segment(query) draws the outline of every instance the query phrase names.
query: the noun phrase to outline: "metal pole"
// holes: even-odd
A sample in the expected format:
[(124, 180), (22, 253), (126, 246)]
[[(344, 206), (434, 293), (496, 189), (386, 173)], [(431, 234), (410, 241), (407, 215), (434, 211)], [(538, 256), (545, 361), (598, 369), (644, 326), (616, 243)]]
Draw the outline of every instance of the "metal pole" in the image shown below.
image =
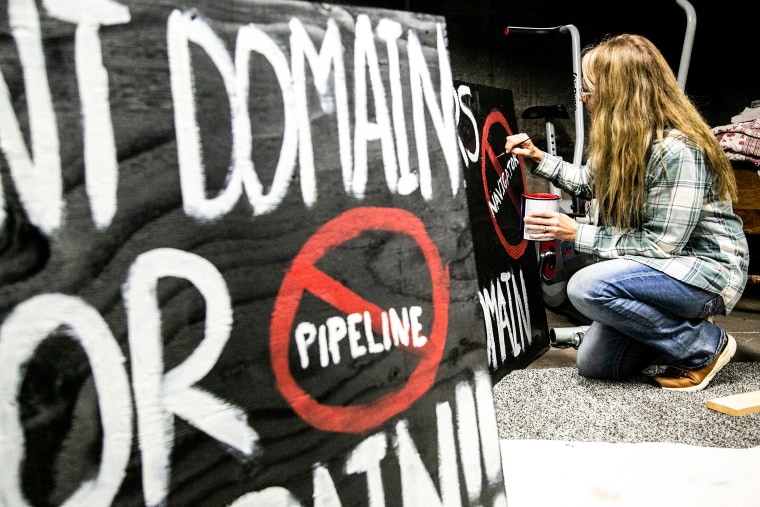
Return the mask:
[(685, 90), (685, 85), (687, 77), (690, 61), (693, 45), (694, 36), (696, 28), (696, 12), (691, 3), (687, 0), (676, 0), (677, 4), (686, 11), (687, 21), (687, 25), (678, 74), (677, 81), (682, 91)]

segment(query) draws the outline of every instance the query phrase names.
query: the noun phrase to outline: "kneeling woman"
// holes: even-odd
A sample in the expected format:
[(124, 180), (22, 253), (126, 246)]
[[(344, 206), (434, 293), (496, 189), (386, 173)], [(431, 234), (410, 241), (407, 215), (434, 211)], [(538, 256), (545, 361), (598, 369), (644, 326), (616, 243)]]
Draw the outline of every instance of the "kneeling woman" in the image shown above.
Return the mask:
[(553, 182), (556, 186), (595, 203), (596, 224), (581, 224), (563, 213), (535, 212), (525, 218), (525, 229), (533, 231), (535, 239), (572, 240), (577, 251), (592, 255), (596, 262), (574, 274), (568, 284), (568, 297), (576, 309), (593, 321), (579, 346), (577, 362), (580, 375), (591, 378), (619, 380), (638, 374), (649, 365), (669, 366), (653, 380), (664, 389), (694, 391), (703, 390), (737, 350), (734, 338), (712, 323), (710, 316), (729, 313), (739, 299), (747, 283), (748, 247), (741, 220), (731, 209), (737, 190), (731, 165), (704, 119), (681, 89), (664, 57), (647, 38), (628, 34), (611, 37), (584, 50), (582, 60), (582, 99), (591, 119), (587, 165), (573, 165), (535, 147), (522, 133), (507, 137), (506, 151), (534, 160), (532, 172)]

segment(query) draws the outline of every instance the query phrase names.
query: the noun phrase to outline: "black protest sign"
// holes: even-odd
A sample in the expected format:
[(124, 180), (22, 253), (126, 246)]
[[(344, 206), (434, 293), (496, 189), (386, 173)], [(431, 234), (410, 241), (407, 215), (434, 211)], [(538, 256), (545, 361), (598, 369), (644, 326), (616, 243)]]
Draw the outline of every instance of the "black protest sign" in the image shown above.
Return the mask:
[(460, 152), (467, 167), (465, 176), (479, 284), (479, 300), (485, 319), (489, 365), (496, 382), (510, 371), (526, 366), (547, 349), (549, 344), (546, 315), (543, 303), (534, 243), (522, 239), (521, 222), (521, 195), (526, 192), (525, 172), (521, 158), (504, 153), (506, 136), (516, 133), (516, 122), (511, 91), (471, 83), (456, 81), (458, 102), (457, 117)]
[(0, 171), (3, 195), (0, 259), (0, 451), (5, 460), (0, 486), (0, 505), (492, 505), (506, 502), (462, 167), (457, 152), (454, 93), (442, 17), (291, 1), (54, 1), (10, 0), (0, 12), (0, 25), (10, 36), (0, 40)]

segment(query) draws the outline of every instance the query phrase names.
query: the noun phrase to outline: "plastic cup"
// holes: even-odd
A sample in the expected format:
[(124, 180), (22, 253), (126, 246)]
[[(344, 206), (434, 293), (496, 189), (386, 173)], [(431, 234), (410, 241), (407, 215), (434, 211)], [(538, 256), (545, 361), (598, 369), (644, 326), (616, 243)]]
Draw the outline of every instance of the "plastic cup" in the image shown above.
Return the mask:
[(531, 234), (535, 234), (539, 231), (532, 231), (525, 229), (523, 219), (532, 212), (537, 211), (546, 210), (558, 212), (560, 205), (560, 196), (554, 194), (544, 193), (531, 193), (522, 195), (522, 199), (521, 228), (523, 232), (523, 239), (535, 241), (552, 241), (555, 239), (540, 239), (530, 238)]

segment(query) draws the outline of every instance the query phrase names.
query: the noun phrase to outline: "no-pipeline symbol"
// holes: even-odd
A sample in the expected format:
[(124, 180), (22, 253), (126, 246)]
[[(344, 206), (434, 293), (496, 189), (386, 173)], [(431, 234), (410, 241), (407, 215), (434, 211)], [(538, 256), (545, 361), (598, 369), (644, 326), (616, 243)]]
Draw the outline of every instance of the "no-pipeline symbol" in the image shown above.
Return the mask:
[[(521, 258), (527, 247), (528, 241), (521, 238), (517, 244), (513, 245), (506, 239), (497, 220), (496, 214), (492, 210), (491, 189), (489, 188), (486, 169), (488, 160), (497, 174), (497, 182), (501, 181), (505, 174), (495, 150), (488, 141), (488, 135), (493, 125), (502, 125), (506, 131), (507, 135), (513, 135), (506, 119), (501, 112), (497, 110), (492, 112), (487, 117), (483, 129), (481, 155), (481, 170), (486, 202), (494, 228), (500, 242), (509, 256), (516, 260)], [(521, 204), (519, 195), (515, 195), (513, 187), (509, 185), (504, 189), (516, 213), (516, 217), (520, 217)], [(526, 188), (524, 172), (521, 159), (519, 165), (523, 189)], [(516, 227), (520, 227), (519, 218), (517, 218)], [(498, 151), (504, 152), (503, 144)]]
[[(270, 330), (270, 349), (272, 365), (278, 388), (299, 416), (315, 428), (325, 431), (360, 433), (378, 426), (408, 408), (434, 385), (436, 374), (444, 351), (448, 322), (449, 290), (449, 272), (442, 265), (438, 250), (426, 231), (422, 221), (410, 212), (395, 208), (360, 207), (349, 210), (319, 228), (298, 253), (284, 278), (274, 305)], [(290, 338), (296, 313), (303, 295), (306, 290), (346, 314), (358, 310), (369, 311), (373, 321), (379, 321), (382, 310), (376, 305), (368, 301), (316, 268), (317, 262), (330, 250), (357, 237), (365, 231), (386, 231), (410, 236), (420, 247), (429, 269), (432, 285), (433, 324), (427, 344), (419, 350), (420, 360), (404, 386), (400, 390), (386, 394), (369, 403), (345, 406), (336, 406), (321, 404), (302, 388), (292, 375), (289, 360)]]

